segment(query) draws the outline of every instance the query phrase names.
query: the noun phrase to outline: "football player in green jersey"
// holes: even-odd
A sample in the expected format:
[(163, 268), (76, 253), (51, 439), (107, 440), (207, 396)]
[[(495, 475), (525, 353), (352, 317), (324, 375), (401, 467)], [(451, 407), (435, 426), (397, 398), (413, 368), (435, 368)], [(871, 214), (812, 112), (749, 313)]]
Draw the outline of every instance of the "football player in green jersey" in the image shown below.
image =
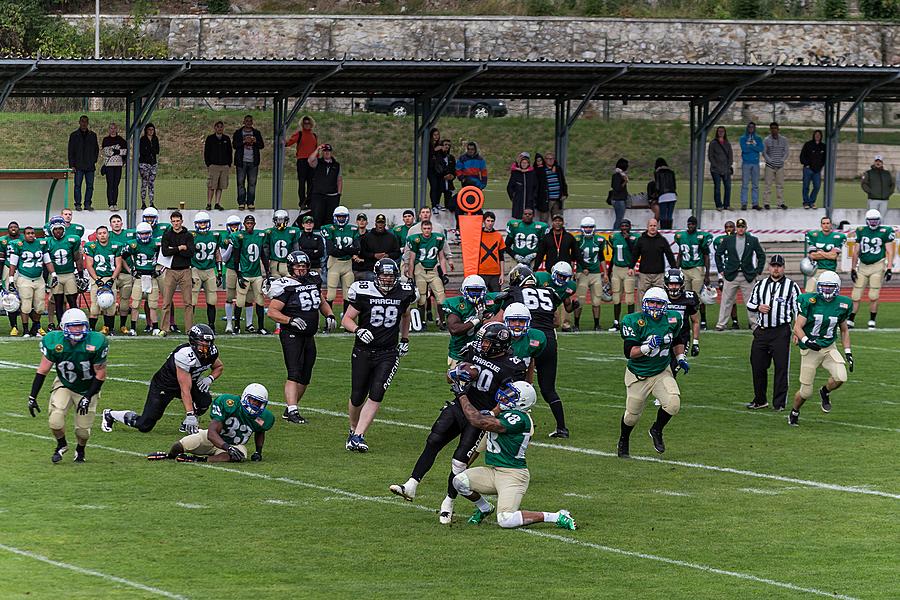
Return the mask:
[[(91, 281), (90, 296), (91, 303), (89, 320), (91, 329), (95, 328), (99, 316), (102, 312), (104, 319), (103, 333), (108, 336), (116, 326), (114, 321), (116, 312), (115, 295), (115, 283), (122, 269), (123, 261), (121, 255), (122, 247), (109, 239), (109, 231), (106, 226), (102, 225), (95, 230), (96, 240), (84, 245), (85, 267)], [(113, 295), (105, 300), (101, 297), (109, 293)]]
[(254, 438), (255, 452), (249, 456), (251, 461), (261, 461), (266, 433), (273, 427), (275, 419), (272, 413), (267, 410), (268, 390), (258, 382), (247, 385), (240, 396), (229, 394), (222, 394), (215, 398), (210, 408), (210, 423), (208, 428), (183, 437), (172, 446), (168, 452), (153, 452), (146, 457), (150, 460), (158, 460), (173, 459), (179, 462), (243, 462), (248, 456), (246, 445), (252, 433)]
[(450, 336), (448, 355), (448, 365), (451, 369), (456, 366), (461, 358), (461, 353), (466, 344), (474, 340), (477, 332), (482, 323), (489, 321), (496, 313), (500, 312), (499, 293), (488, 293), (486, 284), (480, 275), (469, 275), (464, 279), (460, 288), (460, 296), (447, 299), (441, 307), (446, 317), (446, 323)]
[(507, 222), (506, 253), (516, 262), (512, 265), (521, 264), (531, 266), (537, 255), (538, 242), (546, 235), (550, 228), (548, 224), (534, 219), (535, 211), (531, 208), (524, 208), (521, 220), (513, 219)]
[[(409, 209), (405, 209), (402, 214), (402, 223), (393, 227), (392, 232), (397, 238), (402, 252), (401, 261), (401, 268), (405, 270), (408, 258), (407, 239), (409, 230), (415, 224), (415, 212)], [(411, 273), (404, 272), (405, 277), (412, 277)]]
[[(831, 376), (819, 390), (822, 411), (828, 413), (831, 409), (830, 393), (847, 381), (847, 364), (851, 373), (854, 365), (847, 321), (851, 311), (852, 299), (840, 295), (840, 278), (833, 270), (821, 274), (814, 293), (802, 293), (798, 299), (798, 314), (794, 324), (793, 331), (801, 351), (800, 378), (800, 387), (794, 396), (793, 407), (788, 416), (788, 424), (798, 426), (800, 408), (812, 395), (816, 372), (821, 365)], [(839, 333), (844, 350), (843, 356), (834, 346)]]
[(326, 242), (327, 263), (326, 298), (328, 304), (333, 306), (339, 286), (342, 292), (342, 296), (345, 307), (349, 305), (347, 295), (349, 288), (354, 283), (354, 276), (352, 268), (352, 258), (359, 253), (359, 234), (356, 228), (350, 224), (350, 210), (343, 206), (338, 206), (333, 213), (333, 224), (323, 225), (320, 231)]
[(142, 222), (148, 223), (152, 229), (152, 236), (156, 241), (160, 240), (164, 232), (172, 226), (167, 223), (160, 223), (158, 210), (155, 207), (151, 206), (142, 211)]
[[(0, 288), (4, 291), (8, 290), (8, 285), (7, 281), (9, 266), (8, 268), (9, 259), (12, 253), (12, 245), (21, 238), (20, 228), (17, 222), (11, 221), (7, 227), (7, 235), (0, 237)], [(10, 325), (10, 336), (14, 337), (19, 335), (18, 324), (18, 317), (20, 310), (6, 310)]]
[(533, 383), (534, 373), (536, 363), (534, 359), (542, 354), (547, 345), (546, 335), (540, 330), (531, 328), (531, 313), (525, 305), (519, 302), (514, 302), (505, 308), (503, 312), (504, 322), (510, 330), (513, 338), (511, 347), (513, 355), (522, 360), (528, 365), (525, 378), (528, 383)]
[(627, 304), (628, 315), (634, 311), (635, 274), (630, 267), (632, 256), (632, 250), (637, 236), (631, 233), (632, 224), (629, 219), (622, 219), (619, 232), (612, 234), (607, 241), (612, 250), (611, 289), (614, 305), (614, 322), (608, 331), (618, 331), (620, 322), (622, 304)]
[[(702, 287), (710, 284), (709, 275), (710, 257), (713, 240), (712, 234), (697, 229), (698, 221), (696, 217), (692, 215), (687, 219), (687, 227), (685, 231), (678, 232), (673, 236), (678, 248), (678, 265), (681, 269), (685, 280), (685, 289), (693, 292), (699, 296)], [(700, 324), (701, 330), (706, 330), (706, 305), (700, 303)]]
[[(268, 243), (268, 234), (264, 231), (255, 231), (256, 220), (253, 215), (247, 214), (244, 219), (244, 230), (237, 233), (232, 239), (234, 246), (233, 252), (237, 255), (235, 263), (237, 280), (236, 305), (238, 312), (245, 307), (254, 305), (259, 327), (257, 331), (253, 329), (252, 322), (247, 324), (246, 332), (251, 333), (255, 331), (262, 335), (268, 335), (265, 325), (265, 313), (263, 291), (264, 273), (269, 273), (269, 260), (266, 250)], [(236, 335), (240, 333), (240, 319), (232, 332)]]
[(852, 297), (853, 303), (852, 312), (847, 321), (848, 327), (853, 328), (856, 314), (858, 310), (864, 288), (869, 287), (868, 297), (870, 302), (870, 318), (868, 322), (868, 329), (874, 329), (876, 325), (878, 303), (882, 281), (890, 281), (892, 276), (892, 266), (896, 250), (894, 227), (882, 225), (882, 217), (878, 210), (873, 209), (866, 212), (866, 225), (856, 228), (856, 244), (853, 251), (851, 277), (853, 284)]
[[(526, 461), (526, 451), (534, 431), (530, 410), (536, 400), (536, 393), (531, 384), (523, 381), (509, 382), (498, 391), (497, 398), (499, 412), (495, 417), (492, 413), (484, 414), (473, 406), (466, 394), (459, 395), (459, 401), (468, 422), (473, 426), (487, 432), (485, 460), (486, 465), (467, 469), (453, 477), (453, 486), (460, 494), (474, 503), (477, 508), (469, 520), (470, 524), (480, 524), (484, 518), (496, 511), (498, 524), (504, 528), (514, 528), (542, 522), (555, 523), (559, 528), (575, 530), (576, 524), (569, 511), (545, 512), (520, 510), (521, 501), (527, 491), (530, 477)], [(496, 509), (481, 494), (497, 494)]]
[[(408, 256), (406, 272), (412, 274), (419, 296), (418, 305), (420, 312), (424, 314), (425, 308), (428, 301), (428, 290), (430, 288), (439, 309), (443, 305), (446, 299), (444, 285), (438, 267), (445, 273), (449, 270), (444, 250), (446, 243), (444, 234), (433, 232), (433, 226), (431, 220), (421, 222), (421, 233), (410, 235), (407, 239)], [(437, 317), (438, 326), (442, 330), (447, 329), (439, 311)], [(423, 320), (423, 331), (428, 324)]]
[(37, 400), (48, 372), (55, 367), (56, 373), (50, 398), (48, 413), (49, 426), (58, 443), (51, 459), (53, 463), (58, 463), (68, 448), (65, 433), (65, 421), (70, 409), (76, 408), (75, 433), (77, 440), (75, 463), (83, 463), (85, 459), (85, 447), (90, 436), (102, 385), (106, 378), (108, 343), (104, 334), (90, 331), (87, 316), (79, 309), (68, 309), (60, 321), (60, 330), (49, 332), (41, 341), (42, 358), (34, 377), (27, 405), (32, 418), (41, 410)]
[[(124, 335), (128, 335), (130, 330), (127, 324), (130, 311), (130, 301), (134, 279), (130, 262), (123, 259), (122, 268), (116, 280), (115, 285), (119, 298), (119, 331)], [(118, 214), (113, 214), (109, 219), (109, 238), (111, 242), (119, 244), (122, 249), (135, 239), (135, 234), (134, 230), (124, 228), (123, 218)]]
[(152, 228), (147, 222), (140, 222), (136, 229), (136, 239), (127, 245), (122, 251), (123, 259), (129, 262), (134, 280), (130, 302), (131, 310), (131, 328), (127, 335), (136, 335), (138, 312), (145, 295), (147, 301), (149, 317), (147, 322), (149, 331), (154, 335), (160, 335), (157, 314), (160, 287), (158, 280), (159, 274), (156, 268), (156, 259), (159, 253), (160, 241), (153, 238)]
[(193, 221), (194, 229), (193, 233), (195, 253), (191, 260), (192, 282), (192, 298), (193, 306), (197, 307), (201, 290), (204, 294), (207, 310), (207, 323), (215, 332), (217, 298), (218, 288), (223, 284), (221, 249), (223, 245), (220, 232), (211, 231), (211, 223), (209, 213), (200, 210), (195, 216)]
[[(241, 218), (233, 213), (226, 218), (226, 230), (220, 238), (222, 242), (221, 257), (224, 262), (226, 299), (225, 310), (226, 324), (225, 333), (233, 333), (234, 304), (236, 297), (237, 283), (236, 266), (237, 256), (234, 252), (234, 239), (241, 228)], [(247, 309), (248, 316), (252, 317), (251, 311)], [(240, 321), (240, 313), (236, 319)]]
[(78, 235), (66, 235), (66, 223), (62, 217), (52, 217), (49, 223), (50, 235), (47, 239), (47, 251), (53, 264), (57, 278), (57, 284), (51, 287), (51, 292), (54, 303), (56, 320), (60, 320), (68, 302), (68, 308), (76, 308), (80, 274), (83, 270), (83, 261), (81, 249), (81, 239)]
[[(580, 231), (575, 233), (575, 237), (580, 253), (577, 263), (578, 271), (576, 276), (577, 284), (576, 290), (579, 303), (583, 305), (587, 299), (587, 292), (590, 291), (594, 324), (593, 331), (600, 331), (600, 315), (602, 299), (605, 294), (609, 294), (610, 287), (607, 275), (607, 266), (605, 260), (606, 239), (595, 231), (595, 220), (591, 217), (584, 217), (580, 224)], [(581, 306), (574, 312), (574, 331), (580, 331)]]
[(297, 243), (300, 233), (298, 228), (289, 226), (290, 217), (287, 210), (275, 210), (273, 221), (273, 226), (265, 230), (268, 244), (267, 250), (269, 258), (269, 277), (284, 277), (289, 275), (287, 256), (297, 248)]
[(660, 400), (657, 418), (649, 431), (655, 450), (662, 454), (665, 450), (662, 431), (670, 419), (679, 412), (680, 404), (680, 391), (670, 367), (670, 352), (675, 354), (677, 367), (686, 373), (689, 369), (683, 341), (677, 339), (682, 327), (682, 318), (679, 313), (668, 309), (669, 301), (666, 291), (658, 287), (652, 287), (643, 295), (641, 312), (630, 314), (623, 318), (621, 329), (627, 363), (624, 380), (626, 387), (626, 409), (621, 424), (621, 433), (617, 448), (618, 457), (629, 457), (629, 438), (643, 411), (648, 396), (652, 394)]
[[(41, 315), (45, 309), (46, 287), (43, 277), (44, 268), (48, 270), (50, 283), (57, 283), (53, 264), (47, 251), (46, 238), (36, 239), (34, 227), (28, 226), (22, 230), (23, 237), (10, 245), (11, 251), (9, 259), (9, 275), (8, 290), (18, 294), (20, 299), (20, 309), (23, 325), (23, 337), (41, 337), (45, 331), (40, 327)], [(26, 322), (29, 318), (31, 323), (30, 329)]]
[(843, 233), (834, 231), (831, 219), (826, 216), (820, 219), (821, 230), (807, 232), (806, 236), (807, 256), (816, 263), (816, 270), (813, 276), (807, 279), (805, 290), (808, 293), (816, 290), (815, 284), (821, 274), (826, 271), (836, 271), (839, 257), (847, 236)]
[[(73, 223), (73, 211), (69, 208), (63, 208), (58, 216), (64, 220), (65, 224), (65, 233), (67, 236), (72, 235), (77, 236), (80, 240), (84, 235), (85, 231), (84, 227), (80, 224)], [(50, 223), (49, 220), (43, 228), (48, 237), (51, 233), (49, 227)]]

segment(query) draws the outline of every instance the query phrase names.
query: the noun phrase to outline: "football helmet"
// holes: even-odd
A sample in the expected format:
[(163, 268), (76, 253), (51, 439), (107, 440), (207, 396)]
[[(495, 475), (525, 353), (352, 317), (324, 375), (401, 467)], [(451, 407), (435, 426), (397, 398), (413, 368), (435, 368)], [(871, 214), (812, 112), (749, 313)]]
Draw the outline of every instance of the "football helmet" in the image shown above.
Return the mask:
[(702, 303), (708, 305), (715, 304), (717, 299), (717, 290), (710, 285), (704, 285), (701, 289), (699, 296)]
[(655, 320), (660, 319), (667, 311), (669, 302), (667, 293), (661, 287), (650, 287), (643, 296), (641, 307), (644, 314)]
[(802, 274), (808, 277), (813, 276), (817, 268), (816, 262), (812, 260), (808, 257), (804, 257), (800, 262), (800, 270)]
[(344, 206), (338, 206), (333, 212), (333, 223), (340, 227), (344, 226), (348, 224), (350, 220), (350, 212), (348, 208)]
[(86, 276), (80, 275), (76, 273), (75, 279), (76, 283), (77, 290), (81, 293), (88, 292), (90, 288), (90, 281)]
[(593, 234), (596, 227), (596, 223), (594, 219), (588, 216), (589, 217), (585, 217), (581, 220), (580, 227), (581, 230), (584, 235), (589, 235)]
[(376, 286), (383, 295), (394, 289), (399, 281), (399, 268), (396, 262), (390, 258), (381, 258), (376, 263), (374, 267), (375, 279)]
[(519, 302), (514, 302), (507, 307), (504, 311), (504, 322), (510, 330), (514, 338), (519, 338), (526, 334), (530, 326), (531, 318), (531, 314), (528, 308), (523, 304)]
[(464, 279), (460, 288), (461, 293), (465, 299), (474, 304), (483, 300), (487, 292), (487, 287), (482, 277), (478, 275), (469, 275)]
[(555, 285), (562, 286), (571, 281), (574, 275), (571, 265), (567, 262), (561, 261), (553, 265), (551, 272), (551, 277)]
[(841, 282), (839, 276), (834, 271), (826, 271), (819, 276), (816, 285), (816, 291), (821, 297), (827, 301), (829, 301), (836, 297), (840, 291)]
[(601, 293), (600, 295), (603, 302), (612, 302), (613, 298), (611, 285), (608, 281), (602, 284)]
[(304, 277), (309, 273), (310, 267), (310, 260), (307, 254), (301, 251), (293, 251), (287, 255), (286, 260), (290, 276), (293, 278)]
[(680, 297), (683, 293), (685, 280), (684, 275), (681, 269), (673, 268), (667, 270), (664, 279), (667, 291), (671, 297), (676, 298)]
[(159, 214), (156, 208), (151, 206), (143, 210), (142, 215), (142, 221), (151, 225), (151, 227), (155, 226), (158, 222)]
[(208, 213), (204, 211), (199, 211), (195, 216), (193, 220), (194, 228), (197, 232), (205, 232), (209, 231), (211, 227), (210, 223), (211, 221), (210, 217)]
[(116, 302), (116, 296), (109, 286), (104, 285), (99, 288), (96, 294), (96, 299), (98, 307), (102, 310), (106, 310), (114, 306)]
[(523, 381), (507, 381), (498, 390), (495, 398), (498, 405), (504, 410), (511, 410), (528, 411), (536, 403), (536, 393), (533, 386), (527, 382)]
[(240, 402), (243, 409), (250, 415), (254, 417), (258, 416), (266, 409), (268, 401), (268, 392), (264, 385), (256, 383), (251, 383), (244, 388), (240, 398)]
[(476, 348), (479, 355), (485, 358), (493, 358), (502, 356), (508, 353), (511, 347), (513, 337), (508, 325), (494, 321), (486, 324), (479, 330), (476, 336)]
[(508, 277), (509, 285), (519, 287), (534, 287), (537, 285), (537, 281), (533, 271), (527, 265), (521, 264), (517, 264), (510, 272)]
[(235, 215), (229, 215), (226, 220), (226, 228), (231, 232), (236, 232), (240, 228), (241, 224), (241, 220), (239, 216)]
[(8, 292), (0, 289), (0, 307), (8, 314), (14, 313), (18, 311), (21, 305), (20, 298), (16, 292)]
[(136, 236), (138, 240), (142, 243), (147, 243), (151, 240), (152, 236), (152, 226), (148, 223), (144, 221), (138, 224), (136, 228)]
[[(57, 239), (61, 239), (65, 235), (65, 231), (67, 226), (65, 221), (63, 217), (59, 216), (53, 216), (49, 221), (48, 228), (51, 234)], [(60, 231), (59, 235), (56, 234), (57, 230), (61, 230)]]
[(287, 210), (279, 209), (274, 212), (273, 218), (273, 222), (277, 230), (284, 230), (288, 225), (290, 218)]
[(84, 312), (80, 309), (74, 308), (70, 308), (64, 313), (60, 322), (60, 328), (62, 329), (65, 339), (72, 343), (77, 344), (83, 340), (90, 330), (89, 322)]
[(188, 341), (193, 351), (199, 356), (203, 358), (207, 358), (211, 352), (215, 338), (215, 334), (213, 330), (209, 325), (200, 323), (192, 326), (188, 333)]
[(871, 209), (866, 212), (865, 219), (866, 223), (870, 229), (875, 229), (881, 225), (882, 219), (880, 212), (876, 209)]

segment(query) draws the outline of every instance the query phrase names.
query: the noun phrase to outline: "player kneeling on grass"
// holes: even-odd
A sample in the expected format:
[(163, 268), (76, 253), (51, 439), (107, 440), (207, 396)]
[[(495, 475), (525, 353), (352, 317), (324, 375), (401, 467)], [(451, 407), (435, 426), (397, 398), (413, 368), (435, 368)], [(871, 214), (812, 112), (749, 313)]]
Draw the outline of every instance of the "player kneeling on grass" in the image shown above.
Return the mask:
[[(467, 420), (472, 426), (487, 432), (485, 462), (487, 466), (470, 468), (455, 476), (452, 484), (458, 492), (476, 505), (476, 510), (469, 520), (470, 524), (480, 524), (485, 517), (496, 511), (498, 524), (504, 528), (513, 528), (540, 522), (551, 522), (564, 529), (576, 530), (576, 523), (568, 511), (548, 512), (524, 511), (519, 509), (523, 497), (527, 490), (530, 478), (525, 456), (527, 447), (534, 432), (534, 426), (529, 412), (536, 400), (536, 394), (532, 385), (523, 381), (507, 382), (496, 395), (499, 411), (496, 417), (488, 411), (479, 411), (470, 403), (465, 393), (459, 395), (459, 401)], [(497, 494), (496, 509), (481, 494)]]
[(788, 416), (788, 425), (799, 426), (799, 409), (812, 395), (816, 371), (820, 365), (829, 372), (830, 378), (819, 390), (822, 411), (827, 413), (831, 411), (830, 393), (847, 381), (847, 371), (844, 358), (834, 346), (839, 329), (847, 364), (852, 373), (854, 367), (848, 323), (852, 302), (850, 298), (840, 295), (840, 278), (834, 271), (825, 271), (818, 279), (815, 293), (803, 293), (798, 298), (798, 315), (794, 325), (794, 333), (801, 349), (800, 388), (794, 396), (793, 407)]
[(81, 309), (67, 309), (60, 321), (60, 330), (48, 332), (41, 342), (42, 359), (34, 378), (28, 401), (28, 410), (33, 418), (40, 409), (37, 399), (47, 374), (55, 365), (56, 373), (50, 398), (48, 422), (51, 430), (57, 441), (57, 447), (50, 459), (57, 464), (68, 449), (65, 434), (65, 420), (70, 409), (76, 407), (75, 430), (77, 441), (75, 462), (82, 463), (85, 459), (85, 447), (90, 435), (101, 388), (105, 380), (108, 343), (104, 334), (90, 331), (87, 317)]
[(253, 461), (261, 461), (266, 431), (270, 430), (274, 424), (275, 419), (272, 413), (267, 410), (268, 391), (262, 384), (251, 383), (243, 391), (240, 397), (230, 394), (219, 395), (211, 405), (211, 420), (208, 428), (186, 436), (175, 442), (168, 452), (155, 452), (146, 456), (150, 460), (172, 459), (182, 462), (240, 462), (246, 459), (248, 454), (246, 445), (253, 433), (256, 451), (249, 458)]
[(683, 325), (680, 313), (668, 309), (669, 303), (668, 295), (662, 288), (652, 287), (643, 295), (641, 312), (628, 314), (622, 319), (621, 334), (624, 340), (624, 354), (628, 358), (624, 381), (626, 388), (626, 409), (621, 424), (621, 432), (617, 448), (618, 457), (629, 457), (629, 438), (643, 411), (648, 396), (652, 394), (662, 402), (657, 414), (657, 419), (648, 432), (658, 454), (665, 451), (662, 430), (671, 418), (678, 413), (680, 406), (680, 391), (670, 368), (670, 353), (675, 352), (677, 366), (687, 374), (689, 365), (684, 354), (684, 342), (677, 339)]

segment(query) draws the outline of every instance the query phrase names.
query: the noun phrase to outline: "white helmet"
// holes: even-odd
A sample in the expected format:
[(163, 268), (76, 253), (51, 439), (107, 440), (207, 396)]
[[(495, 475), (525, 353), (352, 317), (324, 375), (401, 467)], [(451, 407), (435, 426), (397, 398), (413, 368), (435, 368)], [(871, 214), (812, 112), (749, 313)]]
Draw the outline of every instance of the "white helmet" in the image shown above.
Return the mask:
[(143, 210), (142, 215), (142, 221), (148, 223), (152, 226), (156, 225), (158, 222), (159, 214), (156, 208), (151, 206)]
[(282, 209), (274, 211), (273, 222), (277, 229), (282, 230), (287, 227), (290, 219), (289, 215), (287, 211)]
[(506, 384), (499, 389), (496, 396), (497, 404), (504, 410), (512, 410), (527, 411), (536, 403), (536, 393), (532, 385), (524, 381), (514, 381)]
[(482, 300), (487, 292), (487, 287), (483, 278), (478, 275), (469, 275), (464, 279), (460, 288), (461, 293), (465, 299), (473, 303)]
[(701, 289), (699, 296), (702, 303), (709, 305), (716, 303), (717, 297), (717, 290), (710, 285), (704, 285)]
[(266, 407), (268, 402), (268, 391), (265, 386), (257, 383), (251, 383), (245, 387), (241, 395), (240, 402), (244, 410), (252, 416), (257, 416), (261, 414)]
[(143, 221), (137, 225), (136, 230), (136, 235), (139, 241), (143, 243), (149, 242), (152, 236), (152, 226), (148, 223)]
[(1, 289), (0, 290), (0, 307), (8, 314), (14, 313), (18, 311), (21, 305), (20, 298), (16, 292), (7, 292)]
[(81, 342), (90, 330), (90, 325), (86, 315), (81, 309), (71, 308), (64, 313), (60, 322), (60, 327), (64, 334), (65, 339), (73, 343), (77, 343)]
[(343, 226), (349, 223), (350, 217), (350, 212), (348, 208), (342, 205), (336, 208), (333, 212), (333, 220), (334, 224), (339, 226)]
[(574, 276), (573, 270), (570, 264), (561, 260), (552, 266), (551, 273), (551, 277), (556, 285), (564, 285), (570, 281)]
[(669, 299), (666, 291), (659, 287), (651, 287), (644, 294), (642, 300), (642, 312), (652, 318), (657, 320), (663, 316), (668, 309)]
[(804, 257), (800, 262), (800, 270), (802, 274), (808, 277), (814, 275), (817, 267), (816, 262), (812, 260), (808, 257)]
[(103, 286), (96, 293), (97, 306), (102, 310), (106, 310), (114, 306), (116, 302), (116, 296), (109, 287)]
[(612, 289), (610, 284), (608, 281), (602, 284), (600, 298), (601, 296), (601, 301), (606, 302), (612, 302), (613, 300)]
[(881, 225), (882, 217), (881, 213), (876, 209), (871, 209), (866, 212), (865, 219), (868, 226), (873, 229), (877, 228)]
[(531, 314), (529, 309), (523, 304), (519, 302), (514, 302), (507, 307), (504, 311), (504, 322), (510, 330), (514, 338), (518, 338), (526, 334), (531, 322)]
[[(199, 211), (195, 216), (193, 220), (194, 227), (196, 231), (201, 232), (205, 232), (209, 230), (211, 221), (210, 216), (207, 212), (203, 211)], [(205, 222), (205, 226), (201, 225)]]
[(226, 217), (226, 228), (231, 231), (235, 231), (241, 227), (242, 222), (239, 216), (233, 214)]
[(580, 227), (584, 234), (592, 234), (596, 226), (596, 222), (593, 218), (588, 216), (589, 217), (585, 217), (581, 220)]
[(833, 271), (826, 271), (821, 274), (816, 283), (816, 292), (820, 295), (827, 301), (831, 300), (840, 293), (841, 280), (837, 273)]

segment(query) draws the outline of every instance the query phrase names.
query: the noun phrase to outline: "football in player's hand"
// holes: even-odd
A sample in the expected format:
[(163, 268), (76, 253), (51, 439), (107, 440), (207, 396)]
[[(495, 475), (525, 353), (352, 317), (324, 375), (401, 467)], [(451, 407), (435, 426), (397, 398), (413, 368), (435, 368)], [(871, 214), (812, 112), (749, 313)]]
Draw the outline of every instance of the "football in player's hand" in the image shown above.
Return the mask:
[(472, 381), (476, 380), (479, 374), (479, 369), (470, 363), (461, 363), (456, 367), (461, 373), (463, 372), (468, 375), (468, 381)]

